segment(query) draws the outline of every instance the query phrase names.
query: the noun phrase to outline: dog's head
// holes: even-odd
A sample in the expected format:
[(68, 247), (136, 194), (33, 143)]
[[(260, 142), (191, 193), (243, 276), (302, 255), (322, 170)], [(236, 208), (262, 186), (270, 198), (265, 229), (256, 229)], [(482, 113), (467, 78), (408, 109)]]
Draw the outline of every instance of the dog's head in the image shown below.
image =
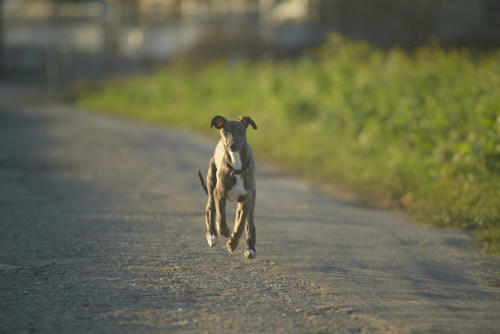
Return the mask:
[(249, 124), (252, 128), (257, 129), (255, 122), (248, 116), (239, 116), (237, 121), (227, 121), (224, 117), (220, 116), (215, 116), (212, 120), (211, 127), (214, 127), (219, 130), (227, 150), (234, 152), (240, 151), (246, 141), (246, 130)]

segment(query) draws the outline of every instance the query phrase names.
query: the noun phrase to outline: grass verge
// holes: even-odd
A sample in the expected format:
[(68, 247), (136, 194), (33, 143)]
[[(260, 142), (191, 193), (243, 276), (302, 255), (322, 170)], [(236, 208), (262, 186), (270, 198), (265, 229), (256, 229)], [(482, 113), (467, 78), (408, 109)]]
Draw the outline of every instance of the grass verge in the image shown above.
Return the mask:
[(108, 113), (158, 123), (167, 123), (207, 131), (212, 117), (218, 113), (232, 119), (242, 114), (252, 116), (260, 130), (249, 134), (254, 151), (303, 174), (349, 189), (370, 203), (385, 203), (404, 208), (419, 221), (440, 226), (463, 228), (474, 232), (485, 252), (500, 254), (500, 89), (500, 50), (480, 53), (464, 49), (445, 50), (435, 44), (408, 52), (396, 49), (385, 51), (371, 48), (367, 43), (348, 41), (334, 34), (325, 46), (294, 61), (238, 63), (215, 63), (195, 69), (176, 63), (147, 76), (109, 81), (96, 90), (80, 94), (77, 102), (83, 107)]

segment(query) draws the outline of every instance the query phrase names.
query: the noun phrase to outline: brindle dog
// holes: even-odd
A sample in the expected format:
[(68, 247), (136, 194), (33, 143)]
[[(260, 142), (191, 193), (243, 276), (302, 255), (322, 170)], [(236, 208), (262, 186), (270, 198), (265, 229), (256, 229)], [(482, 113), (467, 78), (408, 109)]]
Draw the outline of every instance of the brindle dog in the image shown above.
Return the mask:
[[(227, 248), (231, 253), (237, 246), (244, 227), (245, 226), (247, 247), (244, 255), (248, 258), (254, 258), (256, 254), (255, 246), (256, 240), (254, 221), (254, 210), (256, 193), (255, 174), (255, 168), (252, 151), (246, 140), (246, 132), (248, 125), (257, 130), (255, 122), (249, 117), (240, 116), (237, 121), (229, 121), (221, 116), (215, 116), (212, 120), (211, 126), (219, 130), (221, 137), (215, 149), (214, 154), (210, 161), (207, 178), (208, 190), (199, 171), (199, 176), (203, 187), (208, 195), (208, 201), (206, 207), (206, 222), (207, 228), (206, 237), (209, 247), (216, 246), (217, 234), (228, 237)], [(227, 226), (225, 210), (227, 198), (231, 201), (238, 202), (234, 228), (232, 234)]]

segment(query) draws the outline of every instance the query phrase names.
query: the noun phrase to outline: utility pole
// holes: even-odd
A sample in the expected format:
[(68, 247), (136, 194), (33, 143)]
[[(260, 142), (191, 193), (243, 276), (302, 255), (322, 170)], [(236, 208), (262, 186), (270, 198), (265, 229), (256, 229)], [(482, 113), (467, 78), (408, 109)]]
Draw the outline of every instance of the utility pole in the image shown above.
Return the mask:
[(3, 0), (0, 0), (0, 76), (4, 76), (3, 75), (5, 71), (4, 64), (4, 44), (3, 25)]

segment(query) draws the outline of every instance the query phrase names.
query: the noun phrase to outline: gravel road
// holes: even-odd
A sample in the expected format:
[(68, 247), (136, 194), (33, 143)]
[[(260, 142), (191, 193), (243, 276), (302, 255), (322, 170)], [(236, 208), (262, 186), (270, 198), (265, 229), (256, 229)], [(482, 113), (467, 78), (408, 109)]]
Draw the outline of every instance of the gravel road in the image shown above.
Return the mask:
[[(192, 133), (116, 119), (80, 111), (69, 105), (26, 105), (10, 101), (0, 106), (0, 333), (377, 333), (498, 333), (500, 329), (500, 259), (480, 253), (471, 236), (461, 231), (437, 229), (410, 223), (403, 214), (381, 210), (367, 209), (334, 197), (302, 180), (288, 176), (258, 160), (256, 220), (257, 236), (257, 259), (250, 260), (243, 258), (244, 242), (233, 255), (227, 252), (221, 239), (215, 248), (208, 248), (205, 241), (204, 208), (206, 199), (196, 175), (198, 169), (206, 170), (215, 141)], [(233, 221), (235, 205), (229, 205), (229, 222)]]

